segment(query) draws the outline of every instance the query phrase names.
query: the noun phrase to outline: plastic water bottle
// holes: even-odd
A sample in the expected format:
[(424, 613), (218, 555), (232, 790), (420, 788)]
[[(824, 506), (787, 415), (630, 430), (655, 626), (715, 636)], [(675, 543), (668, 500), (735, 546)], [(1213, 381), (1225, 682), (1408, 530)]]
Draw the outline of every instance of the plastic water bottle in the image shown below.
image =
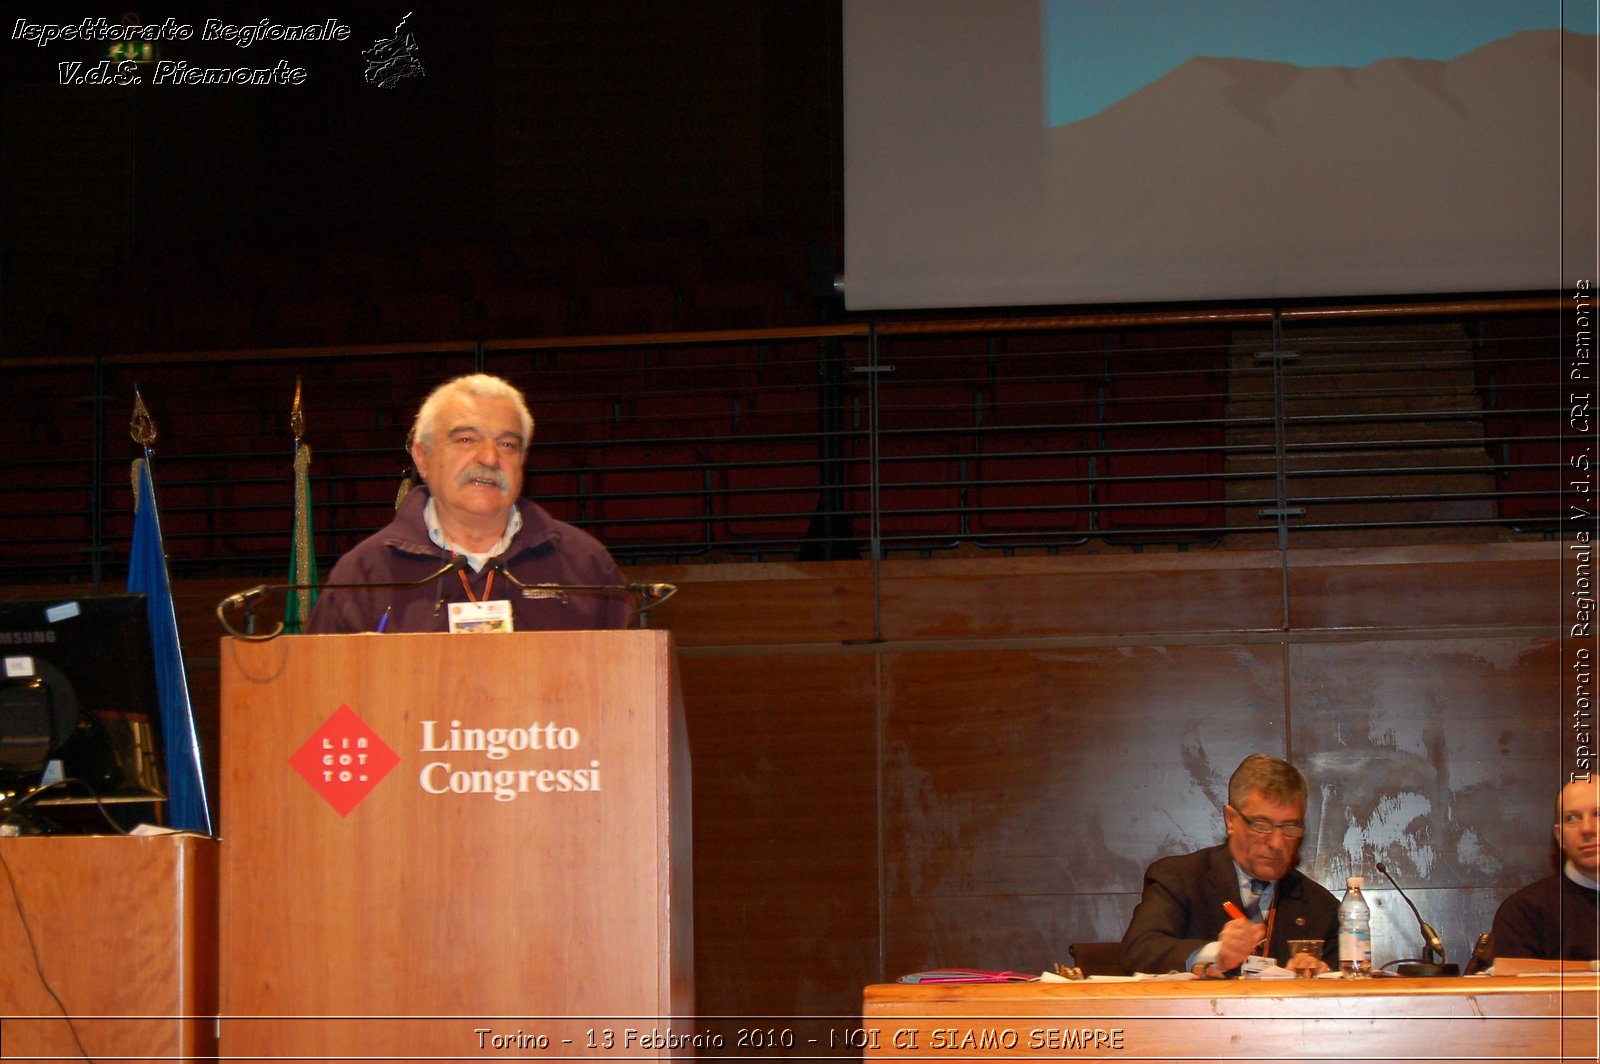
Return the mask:
[(1368, 978), (1371, 973), (1371, 950), (1370, 907), (1361, 893), (1364, 877), (1352, 876), (1347, 878), (1347, 891), (1338, 908), (1338, 943), (1340, 970), (1344, 978)]

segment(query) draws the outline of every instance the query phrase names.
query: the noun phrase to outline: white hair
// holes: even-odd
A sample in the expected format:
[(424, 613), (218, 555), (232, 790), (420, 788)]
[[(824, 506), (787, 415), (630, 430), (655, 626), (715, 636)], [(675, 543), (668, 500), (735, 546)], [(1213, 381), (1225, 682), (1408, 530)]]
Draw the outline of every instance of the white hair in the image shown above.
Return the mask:
[(431, 440), (439, 410), (447, 402), (461, 394), (468, 394), (483, 398), (505, 399), (511, 402), (517, 410), (522, 426), (522, 446), (525, 454), (533, 435), (534, 423), (522, 392), (500, 377), (481, 373), (458, 377), (441, 384), (430, 393), (420, 406), (411, 430), (409, 442), (420, 443), (425, 450), (431, 450)]

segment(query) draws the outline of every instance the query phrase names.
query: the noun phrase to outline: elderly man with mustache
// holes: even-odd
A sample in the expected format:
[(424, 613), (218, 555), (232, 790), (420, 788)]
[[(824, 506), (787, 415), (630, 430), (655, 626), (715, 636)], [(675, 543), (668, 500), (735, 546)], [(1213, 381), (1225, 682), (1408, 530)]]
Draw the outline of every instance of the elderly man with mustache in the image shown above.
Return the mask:
[[(553, 595), (517, 587), (506, 573), (521, 583), (607, 588), (622, 586), (624, 578), (607, 551), (593, 536), (554, 518), (534, 501), (521, 498), (524, 463), (534, 424), (522, 394), (506, 381), (484, 373), (449, 380), (431, 393), (419, 409), (412, 431), (410, 453), (426, 486), (408, 493), (388, 525), (347, 552), (330, 574), (329, 584), (379, 585), (425, 581), (418, 586), (323, 590), (306, 628), (316, 634), (374, 631), (430, 632), (451, 630), (451, 613), (465, 629), (508, 614), (515, 631), (625, 628), (633, 614), (633, 597), (625, 591), (582, 591)], [(459, 566), (427, 581), (454, 560)]]

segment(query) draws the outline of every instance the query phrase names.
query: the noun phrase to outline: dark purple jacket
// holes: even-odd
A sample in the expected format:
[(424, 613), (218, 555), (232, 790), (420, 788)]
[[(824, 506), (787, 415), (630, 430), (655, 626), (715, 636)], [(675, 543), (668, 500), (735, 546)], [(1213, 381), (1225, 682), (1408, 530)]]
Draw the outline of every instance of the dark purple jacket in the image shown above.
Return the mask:
[[(322, 589), (305, 630), (312, 634), (372, 632), (388, 611), (387, 632), (448, 632), (447, 604), (469, 600), (459, 572), (453, 572), (414, 588)], [(523, 524), (503, 555), (507, 570), (524, 584), (621, 585), (625, 579), (605, 548), (591, 535), (556, 519), (531, 500), (521, 499), (517, 504)], [(450, 560), (449, 554), (430, 540), (423, 516), (429, 491), (422, 486), (407, 494), (390, 524), (354, 547), (339, 560), (326, 581), (330, 584), (362, 584), (415, 581), (434, 573)], [(614, 629), (628, 627), (636, 602), (630, 593), (573, 592), (558, 598), (534, 597), (510, 584), (501, 573), (496, 575), (489, 599), (510, 598), (515, 631)], [(469, 567), (464, 571), (474, 595), (481, 598), (488, 573), (474, 573)]]

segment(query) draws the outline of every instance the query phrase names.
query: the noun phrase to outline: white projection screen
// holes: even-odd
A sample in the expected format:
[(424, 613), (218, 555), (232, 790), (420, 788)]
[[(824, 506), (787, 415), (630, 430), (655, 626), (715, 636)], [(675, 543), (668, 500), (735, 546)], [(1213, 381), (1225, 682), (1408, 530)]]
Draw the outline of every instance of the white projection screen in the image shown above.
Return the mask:
[(1596, 0), (1013, 0), (844, 0), (845, 184), (845, 300), (850, 309), (974, 307), (1557, 290), (1594, 275), (1596, 252)]

